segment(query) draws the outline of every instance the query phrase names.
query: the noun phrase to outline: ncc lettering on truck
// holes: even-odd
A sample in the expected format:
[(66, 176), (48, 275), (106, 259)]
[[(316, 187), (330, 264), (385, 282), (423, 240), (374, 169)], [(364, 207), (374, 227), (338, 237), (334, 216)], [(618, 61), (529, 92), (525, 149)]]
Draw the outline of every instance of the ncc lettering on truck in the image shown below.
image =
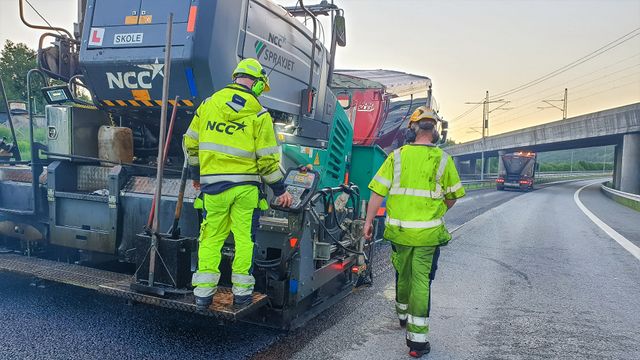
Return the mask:
[(113, 72), (106, 72), (106, 77), (109, 89), (151, 89), (153, 86), (153, 81), (158, 75), (163, 78), (164, 76), (163, 69), (165, 64), (159, 64), (158, 60), (157, 58), (154, 64), (141, 65), (137, 65), (138, 68), (144, 69), (143, 71)]

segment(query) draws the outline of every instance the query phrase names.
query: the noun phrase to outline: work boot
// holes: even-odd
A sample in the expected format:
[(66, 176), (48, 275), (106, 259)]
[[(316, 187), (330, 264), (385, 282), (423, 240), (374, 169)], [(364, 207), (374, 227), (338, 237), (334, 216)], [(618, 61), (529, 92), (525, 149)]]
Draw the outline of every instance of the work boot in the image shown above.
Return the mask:
[(400, 320), (399, 321), (400, 327), (402, 328), (406, 328), (407, 324), (407, 319), (402, 319)]
[(234, 305), (243, 306), (250, 304), (252, 301), (252, 295), (234, 295)]
[(410, 347), (409, 354), (412, 357), (416, 358), (420, 358), (424, 355), (429, 353), (430, 351), (430, 343), (428, 342), (426, 342), (425, 346), (421, 349), (420, 350), (413, 348)]
[(195, 296), (195, 301), (196, 309), (199, 311), (204, 311), (208, 309), (212, 303), (213, 297), (213, 295), (205, 297), (203, 297)]

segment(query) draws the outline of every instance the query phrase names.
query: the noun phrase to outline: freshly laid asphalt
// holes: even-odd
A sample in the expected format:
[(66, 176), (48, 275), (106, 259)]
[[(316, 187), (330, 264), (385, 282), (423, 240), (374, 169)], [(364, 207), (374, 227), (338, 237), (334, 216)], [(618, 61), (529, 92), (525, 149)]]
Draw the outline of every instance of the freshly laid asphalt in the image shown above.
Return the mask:
[[(446, 215), (447, 227), (455, 229), (453, 241), (443, 249), (433, 291), (430, 341), (433, 349), (428, 359), (640, 359), (640, 262), (591, 222), (574, 204), (573, 193), (588, 182), (573, 182), (546, 187), (529, 193), (485, 191), (472, 191)], [(404, 334), (398, 325), (393, 309), (393, 272), (388, 263), (389, 247), (381, 242), (374, 258), (374, 285), (357, 289), (345, 299), (310, 321), (305, 327), (289, 333), (246, 324), (218, 325), (210, 318), (142, 305), (126, 305), (123, 300), (60, 284), (48, 283), (45, 289), (29, 286), (30, 279), (0, 272), (0, 359), (235, 359), (252, 357), (258, 359), (407, 359)], [(631, 241), (640, 242), (639, 214), (612, 201), (588, 187), (580, 194), (585, 206)]]

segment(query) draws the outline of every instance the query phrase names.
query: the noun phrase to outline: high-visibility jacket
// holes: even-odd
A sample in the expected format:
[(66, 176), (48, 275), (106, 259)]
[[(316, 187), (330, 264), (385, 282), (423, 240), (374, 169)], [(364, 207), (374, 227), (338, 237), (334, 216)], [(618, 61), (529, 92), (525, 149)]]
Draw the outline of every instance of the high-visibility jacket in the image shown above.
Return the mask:
[(369, 189), (382, 196), (388, 196), (386, 204), (387, 214), (384, 238), (398, 244), (408, 246), (434, 246), (446, 243), (452, 238), (444, 224), (443, 217), (447, 210), (444, 199), (456, 199), (464, 196), (465, 192), (452, 159), (442, 150), (434, 146), (410, 144), (395, 150), (385, 161), (369, 185)]
[(207, 187), (214, 187), (220, 184), (235, 184), (260, 183), (261, 179), (268, 184), (274, 184), (282, 181), (283, 175), (280, 169), (280, 148), (276, 141), (271, 116), (252, 93), (241, 85), (231, 84), (212, 95), (200, 105), (184, 137), (189, 164), (199, 177), (204, 193)]

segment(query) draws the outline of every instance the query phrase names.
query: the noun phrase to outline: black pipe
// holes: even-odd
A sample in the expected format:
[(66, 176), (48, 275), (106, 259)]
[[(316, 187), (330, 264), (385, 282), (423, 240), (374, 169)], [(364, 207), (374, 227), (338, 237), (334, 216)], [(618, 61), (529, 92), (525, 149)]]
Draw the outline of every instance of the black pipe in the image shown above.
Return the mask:
[(40, 195), (39, 188), (39, 177), (43, 170), (43, 167), (39, 160), (38, 147), (36, 145), (34, 138), (33, 103), (36, 100), (31, 98), (31, 76), (34, 72), (40, 75), (45, 85), (46, 85), (46, 77), (44, 73), (38, 69), (31, 69), (27, 74), (27, 96), (29, 116), (29, 135), (31, 159), (32, 180), (33, 196), (33, 206), (32, 215), (36, 215), (38, 211), (38, 207)]
[(8, 120), (13, 140), (13, 144), (16, 148), (16, 152), (14, 153), (14, 157), (18, 162), (21, 161), (21, 157), (20, 152), (18, 147), (18, 143), (13, 123), (11, 112), (9, 106), (9, 102), (6, 93), (3, 81), (0, 78), (0, 88), (2, 95), (4, 99), (7, 112)]
[(304, 12), (305, 12), (312, 18), (313, 22), (313, 39), (311, 59), (309, 81), (307, 89), (307, 97), (313, 90), (313, 80), (315, 61), (315, 57), (317, 42), (317, 19), (315, 15), (309, 10), (304, 6), (303, 0), (299, 0), (300, 5)]

